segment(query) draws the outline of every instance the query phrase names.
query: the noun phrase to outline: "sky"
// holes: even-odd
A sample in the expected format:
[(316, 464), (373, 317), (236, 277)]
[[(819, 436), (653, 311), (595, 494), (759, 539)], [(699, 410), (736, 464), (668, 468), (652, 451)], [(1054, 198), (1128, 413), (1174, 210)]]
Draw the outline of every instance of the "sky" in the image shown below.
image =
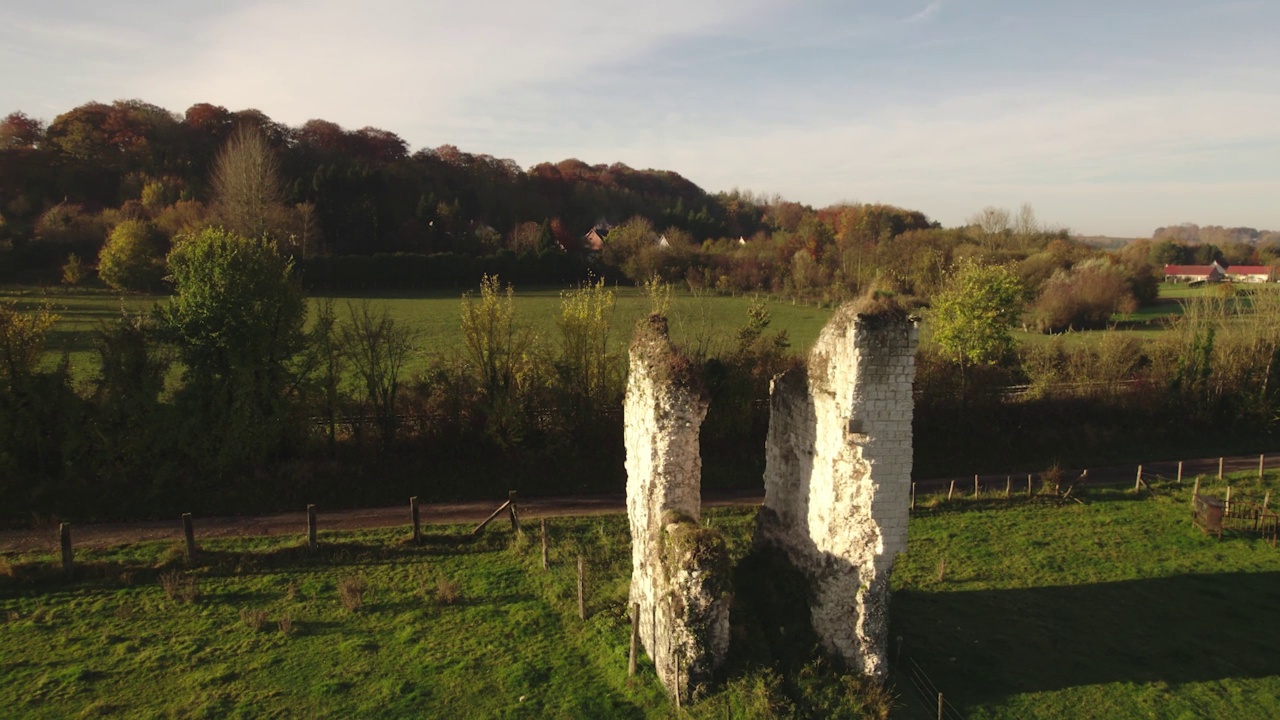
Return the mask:
[(821, 207), (835, 202), (882, 202), (917, 209), (948, 226), (960, 224), (984, 207), (1031, 204), (1042, 222), (1086, 235), (1149, 236), (1157, 226), (1186, 223), (1280, 229), (1280, 1), (1105, 0), (907, 0), (888, 2), (773, 0), (522, 0), (209, 1), (7, 0), (0, 6), (0, 115), (16, 110), (47, 120), (85, 102), (137, 98), (179, 113), (198, 102), (258, 110), (291, 126), (319, 117), (352, 129), (371, 126), (397, 133), (415, 149), (449, 145), (514, 160), (524, 167), (567, 159), (674, 170), (711, 192), (740, 188)]

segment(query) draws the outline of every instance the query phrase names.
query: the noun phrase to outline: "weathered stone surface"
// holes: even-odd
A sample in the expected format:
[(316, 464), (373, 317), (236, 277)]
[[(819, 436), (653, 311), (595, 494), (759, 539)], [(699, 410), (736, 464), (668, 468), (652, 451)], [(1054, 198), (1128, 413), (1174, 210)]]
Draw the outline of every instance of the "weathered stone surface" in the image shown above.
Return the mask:
[(728, 558), (718, 533), (700, 526), (700, 472), (699, 432), (708, 404), (689, 362), (670, 346), (663, 317), (652, 317), (638, 328), (631, 347), (630, 368), (624, 408), (628, 505), (634, 562), (629, 600), (639, 606), (640, 638), (667, 689), (687, 698), (696, 685), (706, 682), (728, 652)]
[(855, 305), (847, 305), (838, 310), (822, 332), (809, 357), (807, 368), (791, 371), (775, 379), (771, 395), (771, 418), (766, 448), (765, 501), (759, 516), (757, 542), (778, 546), (810, 581), (812, 626), (825, 646), (863, 673), (880, 678), (885, 672), (889, 578), (896, 553), (905, 551), (912, 457), (912, 390), (917, 333), (915, 323), (898, 309), (882, 309), (873, 314), (861, 314)]

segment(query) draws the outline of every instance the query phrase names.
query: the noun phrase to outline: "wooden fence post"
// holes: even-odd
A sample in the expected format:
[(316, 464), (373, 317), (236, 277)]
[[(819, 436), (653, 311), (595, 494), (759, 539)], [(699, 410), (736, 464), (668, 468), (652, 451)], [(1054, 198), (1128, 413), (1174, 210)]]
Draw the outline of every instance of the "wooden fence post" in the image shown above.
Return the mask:
[(1195, 498), (1198, 494), (1200, 486), (1200, 482), (1201, 478), (1197, 475), (1194, 486), (1193, 491), (1192, 499), (1192, 503), (1193, 509), (1195, 506)]
[(540, 520), (541, 540), (541, 550), (542, 568), (545, 570), (549, 569), (548, 540), (547, 531), (547, 523), (545, 517)]
[(59, 531), (61, 554), (62, 565), (64, 573), (69, 576), (72, 574), (74, 566), (71, 533), (71, 523), (64, 522), (59, 524)]
[(1142, 481), (1142, 466), (1140, 463), (1137, 467), (1137, 474), (1136, 474), (1134, 490), (1136, 492), (1140, 492), (1140, 488)]
[(1221, 481), (1223, 480), (1224, 463), (1224, 458), (1220, 456), (1218, 467), (1218, 480)]
[(955, 487), (955, 480), (953, 479), (950, 483), (947, 499), (949, 501), (951, 500), (954, 493)]
[(1011, 498), (1011, 476), (1006, 476), (1006, 489), (1005, 498), (1007, 499)]
[(577, 591), (578, 589), (578, 606), (580, 619), (584, 621), (586, 616), (585, 599), (585, 559), (583, 555), (579, 555), (577, 568), (578, 572)]
[(317, 549), (316, 516), (316, 506), (313, 504), (307, 504), (307, 527), (308, 549), (313, 552)]
[(943, 693), (939, 691), (938, 696), (937, 710), (938, 712), (938, 720), (944, 720), (944, 704)]
[(979, 476), (975, 473), (974, 482), (974, 498), (977, 499), (980, 497), (980, 493)]
[(196, 549), (194, 537), (193, 519), (191, 513), (183, 513), (181, 517), (183, 526), (185, 544), (186, 558), (189, 563), (194, 560)]
[(681, 669), (681, 659), (679, 653), (676, 653), (675, 660), (675, 681), (674, 686), (677, 714), (679, 715), (682, 709), (681, 704), (681, 687), (680, 683)]
[(916, 483), (912, 482), (911, 486), (910, 497), (910, 510), (915, 510), (916, 487)]
[(517, 492), (513, 490), (509, 492), (509, 509), (511, 526), (513, 531), (518, 532), (520, 531), (520, 526), (517, 505)]
[(1178, 461), (1177, 476), (1177, 481), (1180, 486), (1182, 484), (1183, 470), (1183, 461)]
[(639, 634), (639, 604), (633, 602), (631, 616), (631, 630), (628, 672), (628, 677), (635, 676), (637, 669), (638, 642)]
[(1224, 515), (1229, 516), (1231, 515), (1231, 503), (1232, 487), (1228, 484), (1226, 493), (1225, 502)]
[(1262, 506), (1262, 510), (1264, 513), (1267, 511), (1269, 503), (1270, 493), (1268, 490), (1264, 496), (1264, 500)]
[(1027, 479), (1027, 496), (1029, 500), (1033, 497), (1032, 474), (1028, 474)]
[(421, 543), (420, 515), (419, 506), (419, 501), (417, 496), (410, 497), (410, 509), (412, 529), (412, 539), (415, 544)]
[(1265, 454), (1259, 454), (1259, 463), (1258, 476), (1260, 482), (1264, 479), (1265, 465)]

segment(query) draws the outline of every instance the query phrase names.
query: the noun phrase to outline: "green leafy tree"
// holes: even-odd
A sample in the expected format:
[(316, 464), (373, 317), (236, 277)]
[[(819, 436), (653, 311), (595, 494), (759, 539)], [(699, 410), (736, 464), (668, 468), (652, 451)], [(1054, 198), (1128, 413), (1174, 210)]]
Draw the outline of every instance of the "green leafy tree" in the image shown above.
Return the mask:
[(122, 291), (137, 291), (154, 289), (160, 285), (165, 273), (165, 258), (164, 239), (151, 223), (139, 220), (125, 220), (116, 225), (99, 255), (98, 272), (101, 279), (114, 289)]
[(993, 364), (1004, 358), (1013, 350), (1014, 344), (1009, 328), (1018, 320), (1021, 311), (1022, 289), (1016, 272), (1007, 266), (989, 265), (964, 260), (956, 264), (943, 289), (933, 298), (931, 320), (934, 341), (962, 367), (981, 364)]
[(260, 461), (280, 446), (287, 428), (288, 398), (297, 385), (293, 360), (304, 345), (305, 298), (292, 271), (292, 263), (280, 255), (271, 241), (247, 238), (213, 227), (179, 240), (167, 258), (175, 295), (157, 310), (158, 325), (174, 345), (185, 368), (185, 385), (178, 400), (187, 406), (192, 444), (217, 471)]

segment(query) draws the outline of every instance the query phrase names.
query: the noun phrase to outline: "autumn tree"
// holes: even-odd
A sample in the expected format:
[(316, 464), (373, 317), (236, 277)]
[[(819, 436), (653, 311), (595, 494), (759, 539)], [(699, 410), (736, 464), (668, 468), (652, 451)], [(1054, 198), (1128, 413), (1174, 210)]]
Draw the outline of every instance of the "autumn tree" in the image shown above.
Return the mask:
[(465, 351), (469, 366), (487, 403), (487, 426), (490, 436), (501, 445), (516, 444), (523, 436), (524, 425), (520, 405), (521, 398), (534, 382), (533, 335), (516, 317), (513, 286), (508, 285), (504, 288), (497, 276), (486, 275), (482, 279), (479, 298), (469, 293), (463, 297), (461, 319)]
[(255, 126), (241, 125), (233, 133), (215, 160), (211, 181), (213, 205), (216, 214), (228, 229), (246, 237), (257, 238), (271, 236), (280, 224), (284, 194), (279, 161), (264, 132)]
[(606, 288), (602, 278), (561, 293), (561, 313), (557, 323), (560, 334), (560, 350), (557, 366), (562, 395), (567, 402), (576, 422), (586, 422), (603, 408), (615, 406), (620, 397), (624, 372), (618, 356), (609, 350), (609, 338), (616, 301), (614, 292)]
[(362, 381), (366, 397), (371, 405), (380, 428), (384, 446), (390, 445), (395, 436), (397, 419), (396, 406), (403, 368), (413, 348), (414, 333), (402, 322), (396, 322), (385, 306), (375, 311), (367, 300), (357, 305), (348, 304), (350, 320), (342, 325), (339, 334), (343, 354)]
[(150, 222), (138, 220), (127, 220), (120, 223), (113, 229), (99, 255), (98, 262), (98, 276), (114, 289), (122, 291), (138, 291), (158, 288), (165, 273), (165, 240)]

